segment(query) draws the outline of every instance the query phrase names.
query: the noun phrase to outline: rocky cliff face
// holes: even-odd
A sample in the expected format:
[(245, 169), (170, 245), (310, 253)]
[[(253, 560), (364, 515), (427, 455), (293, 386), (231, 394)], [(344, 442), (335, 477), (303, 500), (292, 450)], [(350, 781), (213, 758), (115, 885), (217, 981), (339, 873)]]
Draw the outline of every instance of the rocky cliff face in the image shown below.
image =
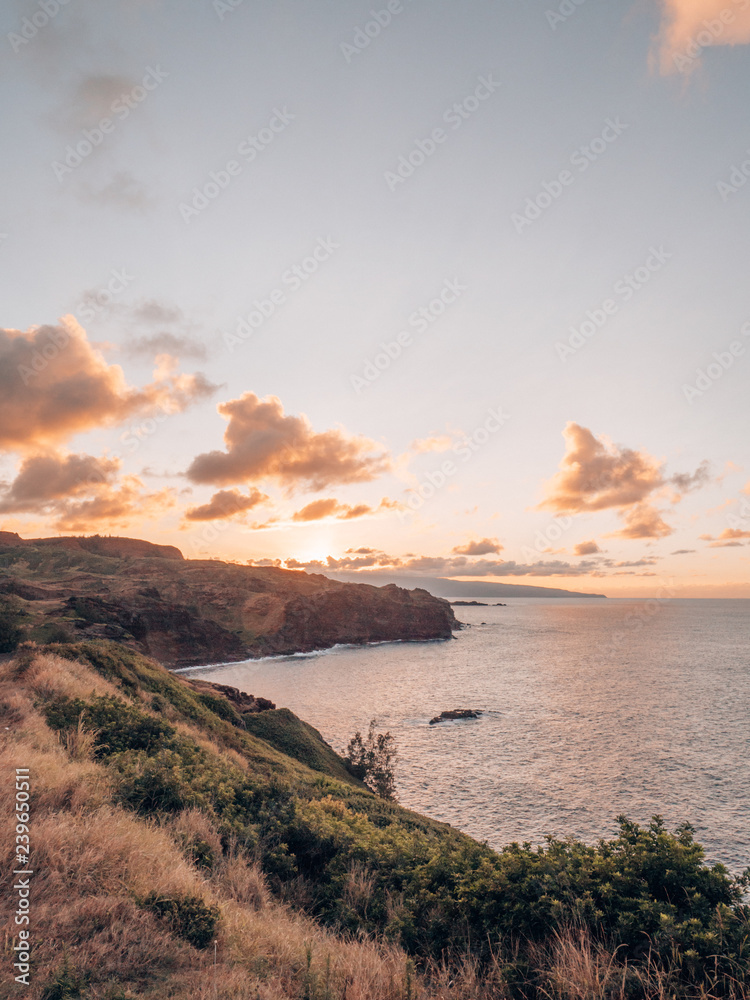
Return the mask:
[(449, 603), (419, 589), (408, 591), (393, 585), (382, 587), (333, 581), (321, 575), (211, 561), (184, 560), (179, 550), (133, 539), (75, 538), (24, 540), (9, 533), (0, 533), (0, 592), (12, 593), (21, 600), (27, 615), (27, 637), (41, 642), (63, 629), (73, 638), (108, 638), (130, 645), (173, 668), (328, 648), (337, 644), (359, 644), (382, 641), (447, 639), (459, 627)]

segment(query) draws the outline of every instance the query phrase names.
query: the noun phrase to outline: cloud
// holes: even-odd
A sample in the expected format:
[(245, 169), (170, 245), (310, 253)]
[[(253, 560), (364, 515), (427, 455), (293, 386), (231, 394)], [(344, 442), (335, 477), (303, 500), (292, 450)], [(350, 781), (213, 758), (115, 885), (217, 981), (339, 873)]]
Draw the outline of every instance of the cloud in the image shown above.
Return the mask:
[(639, 503), (621, 512), (625, 525), (621, 530), (612, 533), (610, 537), (618, 537), (628, 539), (650, 539), (666, 537), (673, 533), (674, 529), (664, 521), (659, 511), (648, 503)]
[(14, 481), (10, 484), (3, 484), (3, 492), (0, 498), (0, 513), (44, 513), (51, 503), (60, 499), (81, 496), (101, 486), (109, 485), (116, 479), (120, 466), (119, 461), (82, 454), (60, 455), (52, 453), (30, 457), (24, 460)]
[(334, 429), (319, 433), (314, 431), (306, 417), (285, 415), (281, 401), (272, 395), (262, 400), (250, 391), (239, 398), (220, 404), (217, 410), (228, 422), (224, 437), (226, 452), (214, 451), (198, 455), (187, 470), (187, 476), (194, 483), (222, 486), (241, 483), (256, 479), (272, 479), (291, 489), (304, 486), (314, 490), (321, 490), (332, 485), (371, 481), (390, 468), (390, 460), (384, 452), (372, 453), (378, 446), (367, 438), (350, 436), (344, 430)]
[(592, 540), (576, 544), (574, 548), (574, 554), (577, 556), (584, 556), (597, 554), (601, 552), (601, 550), (596, 541)]
[(351, 520), (370, 515), (374, 515), (381, 511), (397, 509), (402, 505), (385, 497), (377, 508), (363, 503), (355, 506), (343, 504), (334, 498), (327, 498), (314, 501), (292, 515), (292, 521), (297, 523), (317, 521), (326, 518), (334, 518), (340, 520)]
[(690, 493), (704, 487), (709, 483), (711, 478), (710, 471), (710, 464), (707, 460), (703, 460), (693, 474), (682, 473), (673, 475), (668, 481), (676, 487), (680, 494)]
[(741, 9), (727, 0), (662, 0), (662, 21), (658, 40), (660, 69), (663, 74), (690, 71), (697, 66), (703, 49), (707, 47), (746, 44), (750, 42), (750, 8)]
[(169, 306), (152, 299), (133, 307), (132, 312), (133, 319), (137, 322), (154, 324), (159, 325), (171, 323), (181, 323), (185, 321), (185, 317), (181, 309), (175, 306)]
[(575, 565), (561, 561), (539, 562), (535, 564), (519, 564), (513, 561), (483, 560), (471, 561), (463, 556), (434, 557), (426, 556), (396, 557), (376, 549), (347, 550), (343, 557), (337, 558), (330, 556), (324, 561), (314, 560), (303, 562), (293, 559), (284, 560), (287, 568), (319, 573), (344, 572), (360, 572), (364, 581), (370, 576), (375, 580), (378, 574), (387, 571), (390, 575), (456, 577), (512, 577), (525, 576), (546, 577), (559, 576), (568, 577), (589, 575), (599, 569), (596, 562), (582, 562)]
[(560, 470), (546, 486), (546, 497), (537, 508), (562, 513), (578, 513), (620, 508), (641, 502), (657, 489), (664, 485), (661, 462), (643, 452), (618, 448), (605, 438), (596, 438), (589, 429), (570, 421), (562, 433), (566, 443), (566, 453), (560, 464)]
[(81, 130), (95, 125), (104, 118), (112, 118), (112, 104), (125, 94), (131, 91), (136, 81), (127, 77), (105, 74), (94, 74), (86, 77), (78, 83), (71, 96), (67, 97), (51, 119), (55, 127), (65, 132)]
[(156, 199), (148, 190), (144, 183), (137, 178), (129, 171), (118, 171), (110, 179), (97, 187), (89, 182), (81, 182), (77, 189), (78, 196), (82, 201), (104, 206), (124, 209), (130, 211), (144, 212), (156, 204)]
[(497, 539), (485, 538), (479, 541), (474, 541), (470, 542), (464, 546), (452, 548), (453, 553), (457, 555), (474, 556), (479, 556), (491, 554), (499, 554), (503, 547)]
[(694, 474), (677, 474), (665, 479), (663, 463), (644, 451), (618, 447), (604, 436), (598, 438), (588, 429), (570, 421), (563, 432), (567, 448), (557, 473), (545, 486), (545, 498), (536, 508), (566, 514), (615, 510), (625, 523), (625, 527), (611, 536), (633, 539), (660, 538), (673, 532), (653, 504), (655, 497), (669, 492), (669, 485), (678, 491), (671, 498), (673, 503), (678, 503), (683, 494), (701, 488), (709, 481), (709, 463), (703, 461)]
[(0, 328), (0, 449), (27, 452), (39, 452), (76, 434), (104, 426), (115, 425), (135, 416), (157, 411), (178, 412), (213, 393), (216, 388), (202, 374), (190, 375), (162, 371), (152, 383), (142, 388), (129, 387), (120, 366), (108, 364), (88, 340), (85, 332), (72, 317), (65, 317), (58, 326), (31, 327), (27, 332)]
[(681, 549), (673, 552), (670, 554), (673, 556), (679, 555), (694, 554), (696, 550), (689, 550)]
[(135, 519), (154, 517), (175, 504), (174, 495), (171, 489), (149, 494), (144, 492), (142, 483), (136, 476), (128, 476), (118, 483), (119, 460), (80, 454), (64, 455), (52, 452), (25, 458), (14, 480), (0, 486), (0, 513), (33, 514), (54, 518), (54, 526), (60, 531), (88, 531), (96, 523), (123, 524)]
[(711, 543), (710, 547), (738, 547), (742, 541), (750, 539), (750, 531), (739, 529), (726, 529), (716, 538), (707, 534), (701, 535), (700, 539)]
[(230, 519), (245, 514), (255, 507), (269, 502), (270, 498), (253, 487), (246, 495), (235, 489), (220, 491), (215, 494), (208, 503), (188, 509), (185, 514), (185, 519), (194, 522), (201, 522)]
[(196, 360), (206, 360), (208, 355), (207, 349), (205, 345), (189, 337), (164, 331), (160, 333), (139, 337), (128, 342), (124, 351), (130, 356), (143, 356), (152, 357), (164, 353), (181, 358), (190, 358)]
[(409, 447), (410, 451), (417, 454), (426, 453), (440, 453), (448, 451), (455, 446), (455, 438), (448, 435), (435, 435), (430, 437), (413, 441)]

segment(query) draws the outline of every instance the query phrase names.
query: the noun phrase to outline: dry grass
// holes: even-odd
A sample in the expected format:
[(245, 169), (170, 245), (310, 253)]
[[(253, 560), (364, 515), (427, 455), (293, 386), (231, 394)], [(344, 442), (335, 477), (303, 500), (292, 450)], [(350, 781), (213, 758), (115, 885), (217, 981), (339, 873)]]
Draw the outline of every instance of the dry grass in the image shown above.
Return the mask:
[[(0, 664), (0, 811), (0, 866), (11, 868), (14, 825), (11, 808), (14, 768), (29, 767), (32, 777), (32, 847), (34, 854), (34, 904), (35, 970), (28, 1000), (40, 1000), (44, 985), (60, 970), (66, 954), (71, 969), (88, 975), (83, 996), (103, 1000), (114, 983), (127, 986), (136, 997), (220, 1000), (418, 1000), (483, 1000), (505, 996), (468, 962), (460, 975), (435, 966), (429, 978), (417, 976), (400, 948), (368, 940), (341, 938), (271, 897), (258, 864), (234, 846), (224, 853), (217, 830), (200, 810), (187, 810), (159, 826), (113, 804), (107, 769), (91, 759), (94, 736), (84, 721), (62, 741), (48, 728), (33, 701), (61, 695), (79, 697), (122, 693), (83, 665), (41, 653), (19, 674), (11, 663)], [(175, 937), (163, 923), (136, 903), (152, 891), (168, 897), (198, 895), (220, 907), (221, 917), (215, 950), (198, 951)], [(365, 910), (371, 878), (364, 868), (351, 870), (346, 888), (353, 905)], [(196, 843), (207, 846), (215, 860), (211, 872), (197, 869), (183, 853)], [(239, 755), (217, 748), (196, 728), (183, 724), (178, 727), (211, 752), (247, 767)], [(7, 943), (16, 937), (10, 914), (2, 913)], [(16, 996), (16, 986), (0, 982), (0, 1000)]]

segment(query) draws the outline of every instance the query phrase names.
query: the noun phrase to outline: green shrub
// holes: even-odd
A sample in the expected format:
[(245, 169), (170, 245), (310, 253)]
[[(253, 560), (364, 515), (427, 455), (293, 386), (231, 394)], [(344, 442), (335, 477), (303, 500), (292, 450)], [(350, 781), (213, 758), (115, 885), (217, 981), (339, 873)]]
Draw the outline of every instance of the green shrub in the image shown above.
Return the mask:
[(1, 594), (0, 599), (0, 653), (6, 653), (13, 652), (21, 640), (23, 633), (21, 625), (24, 615), (20, 602), (14, 595)]
[(385, 799), (395, 800), (395, 767), (397, 756), (394, 740), (390, 733), (376, 733), (374, 718), (370, 723), (367, 735), (364, 739), (358, 730), (349, 742), (344, 758), (344, 763), (352, 775), (361, 780), (376, 794)]
[(67, 955), (60, 969), (42, 989), (41, 1000), (72, 1000), (83, 997), (88, 985), (88, 977), (77, 973), (70, 968), (69, 961)]
[(75, 728), (83, 715), (88, 728), (96, 732), (96, 757), (102, 758), (130, 750), (142, 750), (149, 754), (174, 745), (176, 741), (176, 732), (174, 727), (143, 712), (115, 697), (108, 696), (95, 698), (88, 702), (79, 699), (57, 698), (47, 703), (43, 708), (48, 725), (55, 730), (65, 730)]
[(207, 948), (215, 937), (220, 915), (218, 907), (206, 905), (202, 898), (195, 896), (188, 896), (173, 898), (160, 896), (155, 892), (138, 901), (139, 905), (148, 910), (167, 923), (174, 934), (199, 949)]

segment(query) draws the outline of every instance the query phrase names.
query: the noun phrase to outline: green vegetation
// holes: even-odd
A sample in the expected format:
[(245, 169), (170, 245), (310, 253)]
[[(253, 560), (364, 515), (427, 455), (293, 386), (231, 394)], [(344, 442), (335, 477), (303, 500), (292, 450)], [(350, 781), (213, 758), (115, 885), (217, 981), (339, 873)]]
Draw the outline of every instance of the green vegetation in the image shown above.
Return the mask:
[(0, 598), (0, 653), (6, 653), (14, 651), (18, 645), (23, 634), (22, 623), (24, 616), (20, 602), (14, 595), (2, 594)]
[(352, 774), (364, 782), (371, 791), (385, 799), (395, 800), (395, 767), (397, 754), (391, 733), (379, 734), (375, 732), (375, 719), (370, 722), (367, 738), (363, 738), (358, 730), (348, 744), (344, 761), (347, 768)]
[[(245, 716), (245, 725), (247, 730), (265, 741), (283, 753), (315, 770), (352, 784), (352, 774), (343, 763), (341, 759), (323, 739), (318, 731), (298, 718), (288, 709), (282, 708)], [(356, 787), (361, 787), (360, 781), (355, 781)]]
[(155, 914), (159, 918), (166, 921), (176, 935), (199, 949), (204, 949), (213, 941), (219, 920), (219, 909), (215, 906), (207, 906), (200, 897), (190, 896), (179, 898), (166, 898), (156, 893), (151, 893), (146, 897), (139, 901), (139, 905)]
[[(92, 759), (107, 771), (115, 801), (145, 820), (171, 830), (185, 858), (203, 873), (220, 872), (237, 853), (256, 859), (274, 895), (299, 906), (332, 932), (394, 943), (414, 959), (416, 969), (407, 968), (398, 996), (418, 996), (415, 976), (443, 961), (455, 970), (470, 960), (480, 981), (495, 983), (493, 996), (640, 997), (647, 995), (643, 983), (657, 978), (663, 997), (741, 997), (750, 985), (750, 908), (742, 900), (750, 875), (735, 879), (722, 865), (708, 865), (689, 825), (670, 833), (658, 816), (645, 828), (620, 817), (618, 836), (594, 845), (550, 838), (542, 847), (514, 844), (497, 853), (446, 826), (405, 810), (392, 801), (394, 752), (390, 734), (355, 734), (344, 761), (336, 757), (317, 732), (283, 709), (241, 718), (223, 696), (200, 694), (153, 662), (113, 643), (81, 643), (47, 648), (68, 661), (76, 661), (116, 686), (117, 694), (70, 695), (52, 692), (37, 696), (45, 720), (69, 748), (76, 734), (88, 734)], [(219, 910), (195, 894), (156, 891), (135, 901), (189, 945), (203, 949), (220, 931)], [(607, 952), (615, 992), (551, 992), (550, 964), (572, 934), (581, 935), (591, 956)], [(299, 975), (309, 996), (330, 995), (326, 973), (309, 958)], [(36, 651), (22, 646), (15, 670), (18, 680), (33, 669)], [(371, 795), (356, 778), (380, 793)]]

